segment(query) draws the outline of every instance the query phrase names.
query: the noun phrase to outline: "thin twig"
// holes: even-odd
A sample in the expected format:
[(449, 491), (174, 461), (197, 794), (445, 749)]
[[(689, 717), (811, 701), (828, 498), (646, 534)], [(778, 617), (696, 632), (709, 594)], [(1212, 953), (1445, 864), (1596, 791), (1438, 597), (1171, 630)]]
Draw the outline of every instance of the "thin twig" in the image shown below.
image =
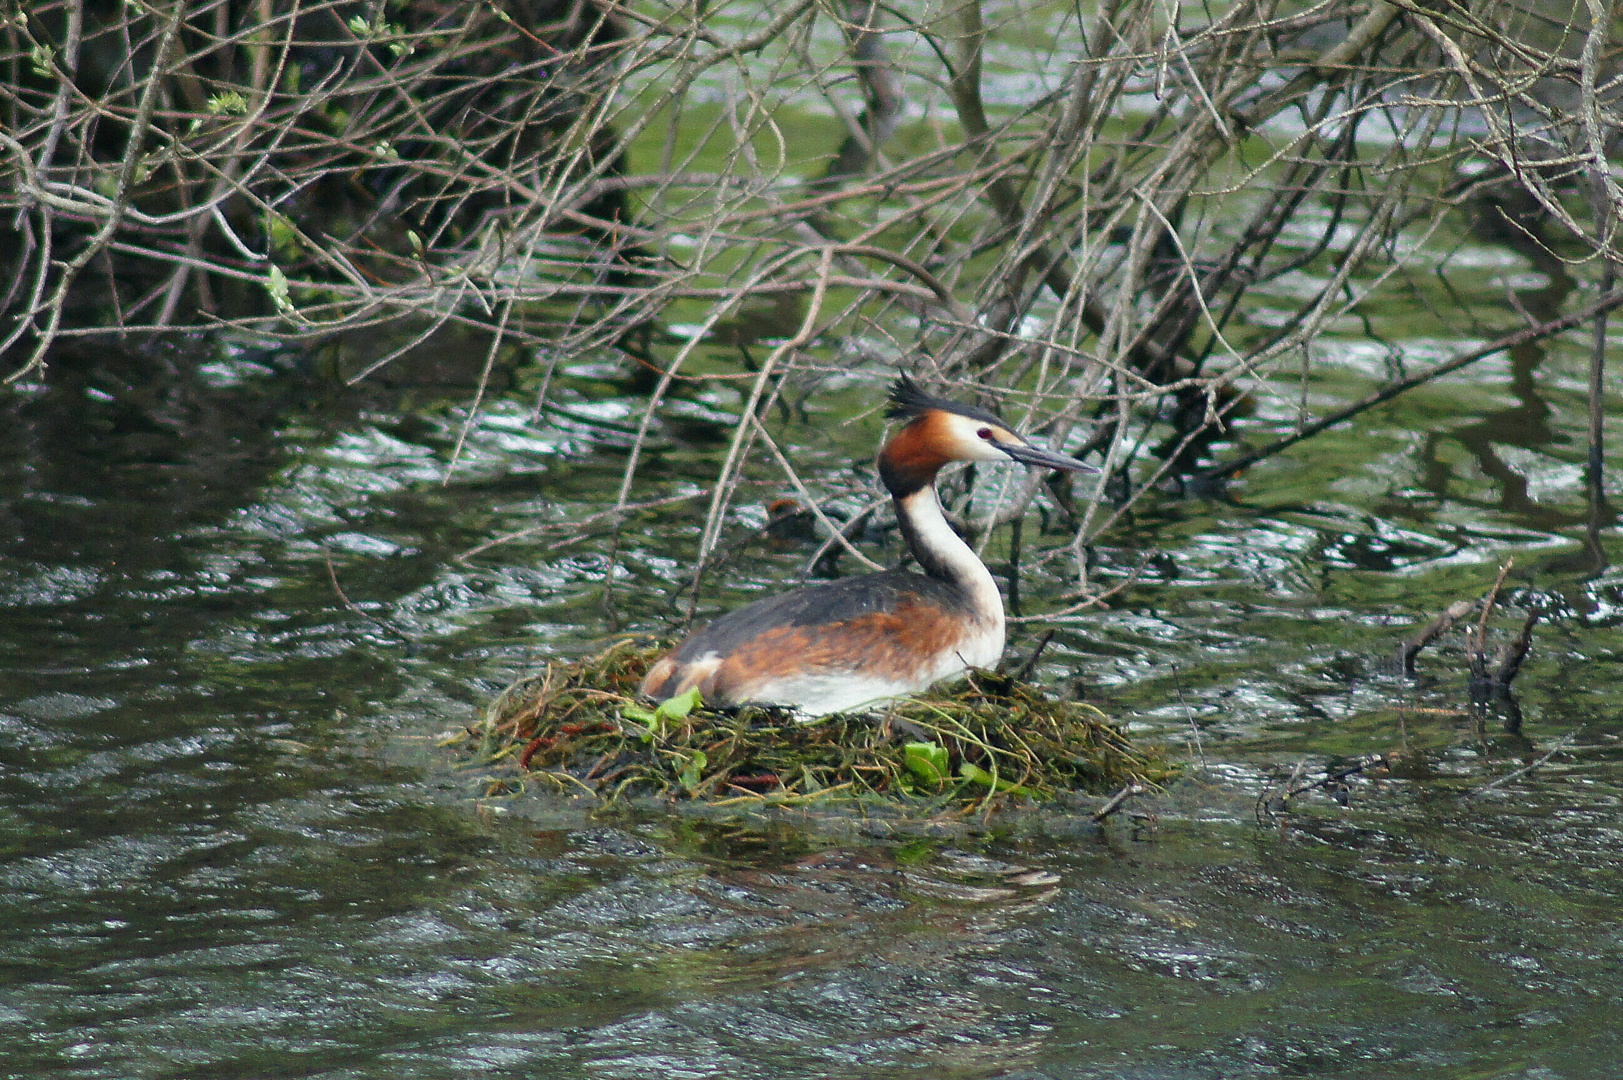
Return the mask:
[(1040, 638), (1029, 657), (1013, 675), (1013, 679), (1018, 682), (1025, 682), (1029, 680), (1048, 645), (1053, 639), (1057, 631), (1049, 628)]
[(1465, 793), (1466, 797), (1476, 797), (1529, 774), (1546, 763), (1556, 754), (1571, 744), (1576, 738), (1575, 733), (1569, 733), (1560, 740), (1548, 751), (1535, 761)]
[(345, 610), (362, 618), (389, 635), (406, 644), (412, 644), (411, 639), (397, 628), (361, 609), (350, 600), (340, 584), (330, 552), (323, 546), (322, 553), (332, 589)]
[(1494, 684), (1502, 690), (1508, 691), (1530, 649), (1534, 628), (1540, 617), (1540, 611), (1530, 609), (1516, 637), (1502, 646), (1497, 656), (1492, 678)]
[(757, 436), (762, 440), (787, 478), (800, 496), (804, 506), (809, 510), (828, 534), (829, 539), (870, 569), (877, 571), (885, 569), (882, 565), (867, 557), (849, 541), (841, 527), (829, 519), (816, 498), (809, 490), (796, 471), (758, 417), (750, 412), (749, 417), (756, 427)]
[(1328, 770), (1322, 777), (1309, 782), (1291, 786), (1279, 797), (1286, 801), (1305, 793), (1335, 783), (1373, 767), (1384, 767), (1387, 763), (1386, 754), (1368, 754), (1348, 765)]
[(1473, 679), (1480, 681), (1487, 679), (1486, 660), (1486, 636), (1488, 622), (1497, 604), (1504, 580), (1514, 564), (1514, 559), (1507, 559), (1500, 569), (1493, 584), (1482, 600), (1480, 614), (1469, 643), (1469, 661)]
[(1142, 785), (1137, 783), (1130, 783), (1120, 789), (1102, 806), (1089, 816), (1094, 823), (1102, 823), (1121, 809), (1130, 798), (1144, 794), (1148, 789)]

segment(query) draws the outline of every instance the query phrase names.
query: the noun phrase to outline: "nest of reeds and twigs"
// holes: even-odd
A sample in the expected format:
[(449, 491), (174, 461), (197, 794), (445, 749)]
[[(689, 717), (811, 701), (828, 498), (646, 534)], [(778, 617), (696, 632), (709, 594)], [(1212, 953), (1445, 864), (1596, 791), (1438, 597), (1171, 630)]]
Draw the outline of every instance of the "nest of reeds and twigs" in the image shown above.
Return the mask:
[(641, 677), (664, 650), (624, 640), (585, 660), (549, 662), (541, 672), (513, 683), (492, 703), (474, 735), (481, 763), (509, 762), (527, 778), (606, 800), (642, 796), (680, 797), (717, 805), (735, 802), (794, 803), (812, 800), (869, 800), (901, 805), (979, 805), (1019, 798), (1041, 802), (1065, 792), (1100, 791), (1165, 779), (1171, 769), (1160, 755), (1134, 746), (1121, 729), (1089, 705), (1052, 699), (1033, 686), (985, 671), (922, 695), (887, 702), (871, 710), (806, 721), (785, 710), (760, 707), (714, 710), (689, 693), (655, 706), (635, 696)]

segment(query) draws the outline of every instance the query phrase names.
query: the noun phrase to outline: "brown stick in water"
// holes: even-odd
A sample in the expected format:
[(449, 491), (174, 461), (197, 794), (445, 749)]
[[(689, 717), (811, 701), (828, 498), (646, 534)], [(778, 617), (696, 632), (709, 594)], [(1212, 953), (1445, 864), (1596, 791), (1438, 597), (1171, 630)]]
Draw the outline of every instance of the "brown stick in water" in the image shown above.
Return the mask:
[(1402, 675), (1411, 676), (1415, 674), (1414, 661), (1418, 654), (1473, 609), (1475, 601), (1460, 600), (1451, 604), (1420, 631), (1406, 640), (1398, 649), (1395, 659), (1395, 666)]

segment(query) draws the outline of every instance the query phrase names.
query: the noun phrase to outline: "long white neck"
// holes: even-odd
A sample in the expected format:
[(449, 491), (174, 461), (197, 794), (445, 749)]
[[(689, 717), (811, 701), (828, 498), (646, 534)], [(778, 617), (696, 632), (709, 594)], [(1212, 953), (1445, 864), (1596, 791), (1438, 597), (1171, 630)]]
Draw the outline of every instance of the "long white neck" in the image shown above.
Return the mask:
[(896, 511), (906, 542), (923, 570), (932, 577), (953, 583), (962, 590), (978, 621), (989, 631), (995, 633), (1000, 652), (1004, 629), (1003, 603), (994, 578), (972, 549), (952, 528), (945, 518), (932, 482), (909, 494), (894, 499)]

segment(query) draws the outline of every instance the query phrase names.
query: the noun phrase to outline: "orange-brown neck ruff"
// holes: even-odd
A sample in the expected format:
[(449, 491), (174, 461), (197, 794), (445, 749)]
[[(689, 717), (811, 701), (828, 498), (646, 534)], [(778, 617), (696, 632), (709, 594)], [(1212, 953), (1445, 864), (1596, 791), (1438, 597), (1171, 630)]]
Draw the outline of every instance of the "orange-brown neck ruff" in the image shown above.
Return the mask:
[(878, 466), (881, 481), (894, 498), (903, 499), (933, 483), (938, 471), (952, 459), (941, 447), (949, 444), (944, 436), (947, 422), (943, 414), (931, 411), (917, 417), (890, 439), (879, 455)]

